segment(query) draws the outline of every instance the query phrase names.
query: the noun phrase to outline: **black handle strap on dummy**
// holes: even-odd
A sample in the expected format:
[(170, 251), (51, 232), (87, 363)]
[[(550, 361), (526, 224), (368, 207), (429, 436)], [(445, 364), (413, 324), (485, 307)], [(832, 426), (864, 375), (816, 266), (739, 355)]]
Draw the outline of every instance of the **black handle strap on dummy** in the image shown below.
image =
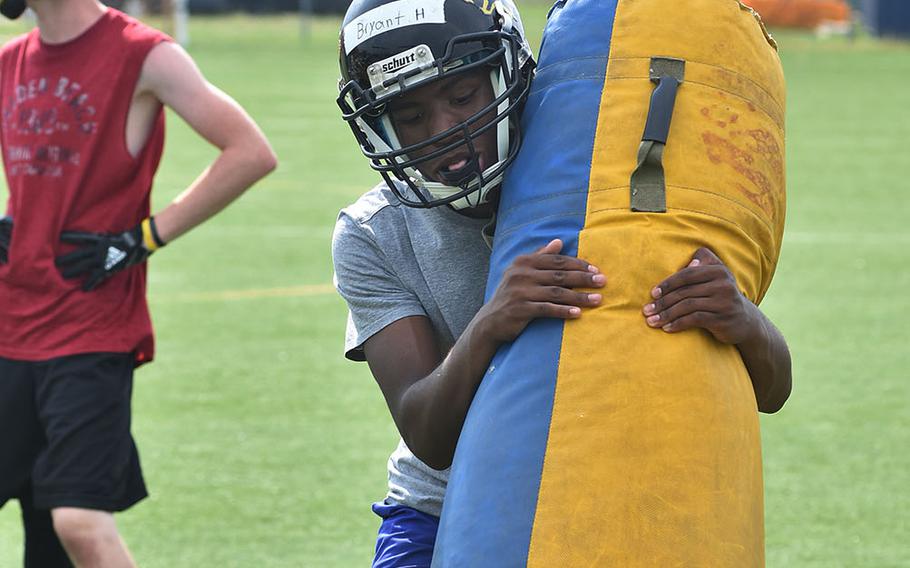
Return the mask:
[(684, 78), (685, 62), (677, 59), (653, 57), (650, 66), (650, 80), (657, 84), (651, 96), (650, 106), (642, 139), (638, 152), (637, 165), (630, 179), (631, 193), (630, 202), (632, 211), (641, 212), (666, 212), (666, 189), (662, 157), (668, 136), (678, 89)]

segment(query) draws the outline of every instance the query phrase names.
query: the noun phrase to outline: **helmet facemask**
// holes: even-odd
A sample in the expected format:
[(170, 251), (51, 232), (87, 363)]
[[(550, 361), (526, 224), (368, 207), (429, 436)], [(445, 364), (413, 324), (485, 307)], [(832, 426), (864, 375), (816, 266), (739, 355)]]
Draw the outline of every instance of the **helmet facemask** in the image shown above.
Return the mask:
[[(513, 32), (509, 14), (500, 14), (501, 29), (459, 34), (449, 40), (442, 55), (435, 57), (428, 45), (420, 44), (369, 64), (366, 69), (369, 85), (351, 79), (342, 87), (338, 102), (366, 157), (404, 204), (415, 207), (431, 207), (448, 204), (457, 209), (477, 206), (487, 201), (491, 190), (499, 186), (506, 169), (517, 152), (520, 138), (518, 116), (528, 89), (528, 58), (521, 59), (529, 50), (519, 35)], [(492, 100), (459, 124), (419, 142), (403, 146), (393, 124), (389, 106), (397, 98), (436, 81), (468, 73), (483, 73), (488, 75), (493, 95)], [(449, 176), (442, 172), (433, 180), (420, 169), (443, 156), (462, 153), (467, 163)], [(481, 170), (476, 146), (479, 138), (495, 130), (496, 156)], [(411, 190), (402, 191), (401, 182)]]

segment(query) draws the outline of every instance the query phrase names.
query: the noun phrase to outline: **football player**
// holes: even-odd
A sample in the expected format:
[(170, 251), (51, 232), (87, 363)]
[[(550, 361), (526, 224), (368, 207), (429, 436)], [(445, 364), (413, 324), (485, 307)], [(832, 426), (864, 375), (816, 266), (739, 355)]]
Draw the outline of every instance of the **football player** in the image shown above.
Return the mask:
[[(483, 302), (499, 186), (520, 145), (520, 112), (529, 90), (534, 64), (516, 7), (507, 1), (463, 0), (355, 0), (344, 17), (340, 45), (341, 82), (338, 103), (365, 156), (385, 180), (339, 214), (332, 240), (337, 289), (350, 307), (344, 355), (355, 361), (366, 361), (383, 394), (403, 440), (388, 461), (389, 489), (386, 498), (372, 507), (382, 519), (374, 560), (374, 567), (429, 566), (442, 502), (455, 446), (471, 400), (497, 348), (515, 338), (536, 317), (572, 319), (602, 302), (601, 293), (578, 291), (604, 288), (607, 276), (584, 260), (560, 254), (563, 243), (555, 239), (539, 250), (516, 258), (487, 302)], [(648, 325), (671, 333), (698, 326), (728, 338), (750, 338), (748, 353), (756, 363), (749, 368), (766, 411), (779, 409), (789, 392), (789, 356), (782, 338), (754, 306), (743, 303), (732, 277), (708, 249), (696, 251), (691, 264), (656, 287), (653, 302), (642, 308)], [(694, 317), (683, 300), (693, 287), (709, 297), (698, 306), (719, 315), (715, 318)]]
[[(235, 101), (206, 81), (188, 54), (164, 35), (95, 0), (1, 0), (0, 13), (18, 18), (28, 5), (35, 13), (38, 28), (5, 44), (0, 52), (0, 100), (3, 108), (2, 141), (5, 172), (10, 192), (7, 213), (0, 222), (0, 432), (0, 506), (13, 497), (21, 502), (28, 566), (126, 567), (134, 563), (117, 530), (112, 513), (129, 508), (147, 495), (135, 444), (130, 432), (133, 368), (152, 359), (155, 345), (145, 295), (146, 257), (221, 209), (276, 166), (276, 158), (259, 128)], [(155, 216), (150, 215), (149, 196), (165, 138), (163, 104), (170, 107), (221, 153), (181, 196)]]
[(601, 294), (575, 292), (576, 287), (601, 288), (606, 278), (584, 260), (559, 254), (562, 245), (557, 239), (536, 252), (517, 259), (492, 299), (482, 307), (490, 253), (489, 240), (499, 185), (519, 146), (519, 114), (527, 93), (534, 64), (517, 9), (509, 2), (464, 1), (358, 0), (347, 11), (341, 33), (341, 91), (338, 102), (365, 155), (385, 180), (340, 213), (332, 241), (337, 287), (350, 309), (345, 356), (356, 361), (366, 360), (384, 395), (403, 440), (388, 462), (389, 490), (385, 500), (372, 507), (382, 519), (373, 566), (429, 566), (450, 464), (461, 427), (473, 394), (498, 346), (514, 338), (536, 317), (578, 318), (584, 308), (599, 304)]

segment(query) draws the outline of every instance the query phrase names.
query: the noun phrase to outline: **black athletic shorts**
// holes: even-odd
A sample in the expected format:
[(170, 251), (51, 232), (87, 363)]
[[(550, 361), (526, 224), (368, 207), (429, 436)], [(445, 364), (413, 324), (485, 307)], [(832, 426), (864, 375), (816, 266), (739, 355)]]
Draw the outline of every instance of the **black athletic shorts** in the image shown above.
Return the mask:
[(112, 353), (93, 353), (65, 357), (39, 362), (25, 362), (0, 358), (0, 508), (7, 500), (15, 498), (37, 510), (47, 510), (59, 507), (74, 507), (114, 512), (124, 510), (147, 496), (137, 450), (130, 431), (134, 358), (132, 354)]

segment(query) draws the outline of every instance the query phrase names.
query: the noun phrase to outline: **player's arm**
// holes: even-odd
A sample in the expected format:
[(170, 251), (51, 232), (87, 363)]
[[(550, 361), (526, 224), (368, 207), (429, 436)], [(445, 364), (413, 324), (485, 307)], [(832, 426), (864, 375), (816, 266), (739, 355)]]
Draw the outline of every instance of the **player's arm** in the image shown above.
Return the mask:
[(218, 157), (191, 185), (160, 213), (119, 234), (66, 231), (61, 236), (61, 240), (76, 247), (73, 251), (58, 257), (55, 262), (65, 279), (83, 278), (82, 287), (86, 292), (93, 289), (117, 272), (144, 261), (153, 252), (218, 212), (276, 166), (276, 158), (266, 139), (255, 123), (233, 99), (206, 81), (188, 54), (176, 44), (165, 42), (153, 48), (144, 62), (134, 97), (134, 103), (151, 97), (173, 109), (201, 136), (220, 150)]
[(163, 242), (171, 241), (218, 212), (277, 166), (276, 157), (264, 135), (252, 119), (237, 102), (206, 80), (189, 55), (176, 43), (164, 42), (152, 49), (145, 60), (137, 88), (137, 98), (148, 93), (173, 110), (199, 135), (220, 150), (219, 156), (196, 179), (191, 185), (163, 210), (155, 215), (158, 235)]
[(381, 388), (400, 433), (412, 452), (431, 467), (443, 469), (450, 465), (468, 408), (494, 354), (502, 344), (514, 340), (533, 319), (544, 317), (571, 319), (580, 317), (582, 309), (600, 304), (601, 295), (578, 292), (573, 288), (600, 288), (606, 283), (606, 278), (584, 260), (558, 254), (563, 244), (556, 240), (534, 253), (519, 257), (506, 272), (494, 296), (475, 316), (449, 352), (443, 356), (438, 349), (430, 322), (426, 317), (411, 317), (396, 321), (371, 337), (364, 343), (364, 352), (373, 374)]
[(785, 340), (780, 332), (755, 305), (741, 293), (732, 274), (713, 252), (705, 248), (699, 248), (688, 266), (664, 280), (652, 290), (653, 301), (642, 309), (648, 325), (672, 333), (694, 328), (705, 328), (719, 341), (736, 346), (749, 373), (760, 412), (771, 413), (780, 410), (790, 395), (792, 382), (790, 353)]

